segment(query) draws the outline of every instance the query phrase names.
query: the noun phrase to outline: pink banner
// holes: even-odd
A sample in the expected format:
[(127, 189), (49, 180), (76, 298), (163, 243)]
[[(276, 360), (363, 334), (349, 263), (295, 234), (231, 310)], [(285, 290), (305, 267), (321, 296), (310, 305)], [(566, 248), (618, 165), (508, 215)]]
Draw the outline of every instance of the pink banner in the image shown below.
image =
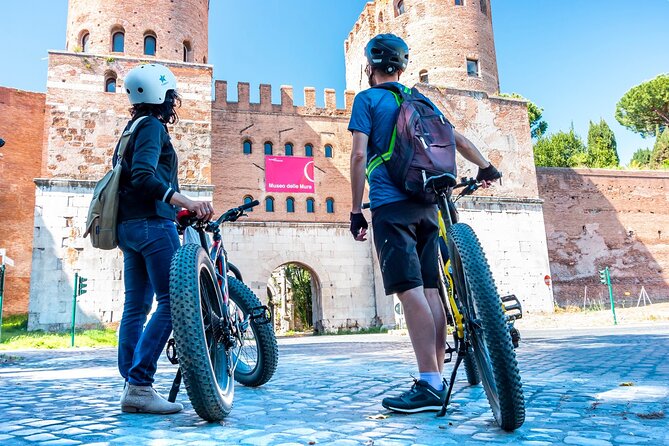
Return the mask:
[(265, 156), (265, 172), (266, 192), (310, 193), (315, 193), (314, 176), (314, 161), (312, 157), (274, 156)]

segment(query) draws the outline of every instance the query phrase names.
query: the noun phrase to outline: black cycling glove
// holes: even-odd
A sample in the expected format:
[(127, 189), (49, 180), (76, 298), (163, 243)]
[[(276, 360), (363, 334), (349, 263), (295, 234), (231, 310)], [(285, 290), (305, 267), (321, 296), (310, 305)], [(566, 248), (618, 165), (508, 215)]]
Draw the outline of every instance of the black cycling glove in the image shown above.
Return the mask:
[(476, 179), (479, 182), (484, 181), (494, 181), (501, 178), (502, 174), (498, 171), (492, 163), (488, 167), (484, 168), (479, 167)]
[(350, 231), (353, 235), (355, 239), (358, 236), (361, 229), (367, 229), (368, 225), (367, 221), (362, 213), (350, 213)]

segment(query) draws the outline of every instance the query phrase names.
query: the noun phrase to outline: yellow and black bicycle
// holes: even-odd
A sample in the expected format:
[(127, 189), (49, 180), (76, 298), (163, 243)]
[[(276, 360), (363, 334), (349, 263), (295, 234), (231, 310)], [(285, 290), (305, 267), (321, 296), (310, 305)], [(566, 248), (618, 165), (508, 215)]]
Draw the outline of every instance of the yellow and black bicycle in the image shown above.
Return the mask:
[[(522, 307), (515, 295), (500, 297), (483, 250), (477, 236), (469, 225), (459, 222), (455, 203), (459, 198), (471, 194), (481, 186), (474, 178), (464, 178), (459, 181), (449, 173), (425, 180), (425, 189), (436, 194), (439, 211), (440, 233), (440, 262), (441, 280), (440, 293), (446, 312), (448, 325), (454, 341), (453, 346), (447, 345), (445, 362), (451, 362), (454, 353), (456, 357), (446, 398), (438, 416), (444, 416), (450, 399), (459, 366), (464, 362), (468, 382), (472, 385), (482, 383), (496, 421), (505, 431), (513, 431), (523, 424), (525, 417), (525, 406), (520, 375), (514, 350), (520, 339), (519, 331), (514, 327), (514, 321), (522, 317)], [(453, 199), (453, 192), (459, 189), (459, 194)]]

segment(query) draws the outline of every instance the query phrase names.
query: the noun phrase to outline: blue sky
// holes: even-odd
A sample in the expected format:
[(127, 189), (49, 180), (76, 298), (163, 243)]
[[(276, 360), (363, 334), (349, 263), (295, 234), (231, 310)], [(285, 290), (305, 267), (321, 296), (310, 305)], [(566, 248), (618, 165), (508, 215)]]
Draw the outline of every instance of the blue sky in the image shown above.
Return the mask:
[[(653, 139), (644, 139), (618, 125), (614, 117), (616, 103), (630, 87), (669, 71), (669, 51), (665, 48), (669, 38), (669, 0), (493, 0), (492, 10), (501, 87), (502, 92), (518, 92), (542, 107), (551, 132), (570, 129), (572, 122), (577, 133), (587, 139), (588, 121), (606, 120), (615, 132), (622, 162), (626, 165), (636, 148), (652, 147)], [(297, 103), (301, 103), (303, 86), (317, 87), (317, 100), (322, 104), (322, 89), (335, 88), (341, 106), (345, 84), (343, 41), (365, 4), (363, 0), (211, 0), (209, 61), (215, 66), (215, 78), (229, 81), (230, 97), (236, 96), (236, 81), (251, 82), (252, 99), (258, 99), (257, 84), (272, 83), (275, 102), (281, 84), (294, 85)], [(0, 63), (0, 85), (33, 91), (45, 91), (47, 49), (64, 49), (67, 11), (67, 0), (25, 0), (20, 2), (1, 1), (0, 8), (3, 26), (0, 41), (3, 53)]]

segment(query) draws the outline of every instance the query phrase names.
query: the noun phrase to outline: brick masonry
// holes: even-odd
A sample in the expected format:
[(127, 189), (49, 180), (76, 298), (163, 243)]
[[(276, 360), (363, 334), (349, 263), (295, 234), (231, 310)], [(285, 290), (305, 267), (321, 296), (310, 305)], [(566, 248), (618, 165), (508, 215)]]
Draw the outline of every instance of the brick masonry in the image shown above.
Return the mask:
[[(134, 58), (117, 56), (111, 57), (53, 51), (49, 52), (49, 70), (47, 84), (45, 141), (41, 177), (72, 178), (86, 180), (98, 180), (110, 167), (115, 145), (125, 125), (130, 118), (128, 99), (122, 88), (125, 75), (140, 62)], [(182, 182), (210, 184), (211, 96), (212, 66), (198, 65), (161, 61), (173, 71), (179, 80), (179, 91), (183, 98), (179, 123), (170, 130), (180, 159), (180, 177)], [(117, 80), (117, 93), (104, 92), (105, 79), (113, 74)]]
[(15, 267), (7, 266), (3, 310), (7, 314), (27, 312), (31, 270), (32, 240), (33, 242), (32, 224), (35, 201), (33, 178), (39, 176), (41, 167), (41, 154), (44, 126), (45, 93), (35, 93), (0, 87), (0, 135), (7, 142), (0, 150), (0, 197), (2, 197), (2, 209), (0, 213), (0, 248), (4, 248), (8, 257), (15, 262)]
[[(194, 62), (206, 64), (208, 55), (208, 14), (209, 0), (168, 0), (157, 3), (151, 0), (114, 1), (95, 0), (69, 0), (66, 49), (70, 52), (84, 52), (84, 44), (82, 40), (85, 35), (89, 35), (87, 54), (128, 56), (148, 60), (164, 60)], [(124, 33), (124, 53), (112, 52), (112, 35), (120, 31)], [(144, 55), (144, 42), (146, 35), (156, 38), (156, 47), (155, 56)], [(189, 60), (184, 60), (184, 43), (190, 48)]]
[(641, 286), (645, 288), (653, 302), (669, 300), (669, 237), (666, 223), (669, 218), (669, 210), (666, 205), (669, 198), (669, 176), (666, 172), (632, 171), (617, 171), (597, 169), (575, 169), (539, 168), (537, 173), (540, 195), (543, 200), (546, 229), (556, 301), (561, 304), (582, 305), (587, 287), (588, 304), (602, 302), (608, 304), (608, 291), (599, 281), (598, 271), (609, 266), (615, 299), (619, 305), (637, 305)]

